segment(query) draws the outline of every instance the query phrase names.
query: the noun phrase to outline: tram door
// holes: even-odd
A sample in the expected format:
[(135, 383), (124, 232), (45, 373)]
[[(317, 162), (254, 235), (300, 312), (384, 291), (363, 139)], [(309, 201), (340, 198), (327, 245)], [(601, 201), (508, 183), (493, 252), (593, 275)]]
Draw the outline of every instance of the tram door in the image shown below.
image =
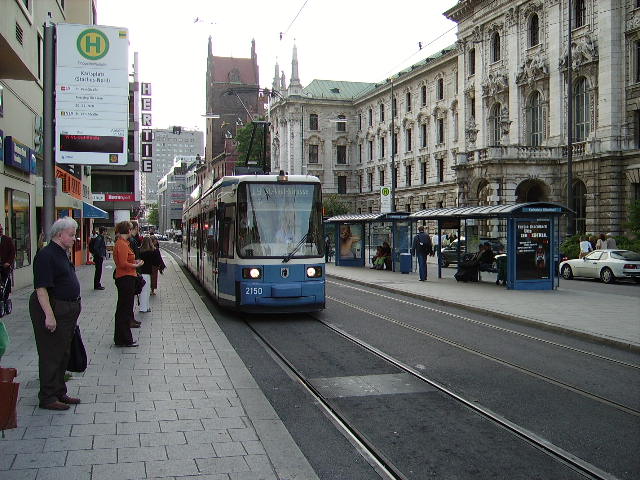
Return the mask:
[(215, 211), (211, 209), (203, 214), (204, 218), (203, 247), (203, 275), (205, 288), (210, 291), (213, 289), (214, 281), (214, 249), (216, 241), (215, 234)]

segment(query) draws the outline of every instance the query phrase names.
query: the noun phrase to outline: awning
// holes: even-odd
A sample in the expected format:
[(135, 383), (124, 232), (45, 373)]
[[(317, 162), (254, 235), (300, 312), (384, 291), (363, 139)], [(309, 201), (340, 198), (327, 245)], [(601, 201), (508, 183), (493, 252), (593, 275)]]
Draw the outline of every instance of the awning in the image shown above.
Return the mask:
[(83, 208), (82, 206), (83, 215), (82, 213), (83, 218), (109, 218), (109, 213), (89, 203), (83, 202)]

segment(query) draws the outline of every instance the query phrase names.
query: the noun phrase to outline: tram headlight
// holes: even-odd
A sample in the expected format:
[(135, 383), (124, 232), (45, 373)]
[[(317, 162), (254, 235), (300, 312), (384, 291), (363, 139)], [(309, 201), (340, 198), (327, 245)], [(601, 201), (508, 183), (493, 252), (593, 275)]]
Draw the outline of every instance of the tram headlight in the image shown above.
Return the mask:
[(318, 278), (322, 276), (322, 267), (318, 266), (313, 266), (315, 267), (308, 267), (306, 270), (306, 274), (308, 278)]
[(243, 278), (248, 279), (260, 279), (262, 276), (262, 272), (260, 268), (254, 267), (250, 267), (248, 268), (243, 268), (242, 272), (243, 276)]

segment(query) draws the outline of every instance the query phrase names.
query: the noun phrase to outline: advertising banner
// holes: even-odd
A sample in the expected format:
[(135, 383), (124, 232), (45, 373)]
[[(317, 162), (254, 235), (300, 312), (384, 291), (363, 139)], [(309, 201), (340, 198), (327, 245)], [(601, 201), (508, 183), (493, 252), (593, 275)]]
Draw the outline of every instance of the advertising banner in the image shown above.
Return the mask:
[(128, 50), (128, 29), (114, 27), (90, 25), (58, 24), (56, 28), (56, 104), (55, 109), (56, 129), (55, 142), (57, 163), (100, 165), (126, 165), (128, 161), (127, 146), (129, 103)]
[(516, 222), (516, 280), (531, 280), (548, 279), (550, 274), (550, 220), (524, 220)]
[(341, 259), (351, 259), (360, 258), (362, 246), (363, 232), (363, 225), (357, 224), (347, 225), (349, 224), (340, 225), (340, 248), (339, 253)]

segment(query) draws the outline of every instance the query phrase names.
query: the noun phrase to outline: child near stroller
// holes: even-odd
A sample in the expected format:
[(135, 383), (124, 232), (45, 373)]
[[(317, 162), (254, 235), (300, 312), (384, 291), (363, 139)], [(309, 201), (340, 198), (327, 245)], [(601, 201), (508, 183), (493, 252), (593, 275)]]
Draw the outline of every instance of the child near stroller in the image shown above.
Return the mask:
[(8, 298), (11, 290), (11, 283), (10, 268), (2, 266), (0, 266), (0, 318), (6, 314), (10, 314), (12, 310), (12, 301)]

